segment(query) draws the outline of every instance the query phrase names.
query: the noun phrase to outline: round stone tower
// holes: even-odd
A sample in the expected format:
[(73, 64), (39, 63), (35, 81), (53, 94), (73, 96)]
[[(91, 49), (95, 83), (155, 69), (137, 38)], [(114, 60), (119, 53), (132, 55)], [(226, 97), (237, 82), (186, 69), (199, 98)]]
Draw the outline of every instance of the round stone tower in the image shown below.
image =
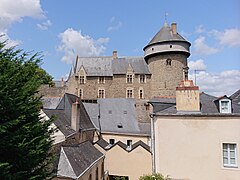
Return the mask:
[(145, 60), (148, 65), (149, 69), (152, 74), (151, 79), (151, 97), (164, 96), (175, 96), (175, 92), (178, 85), (183, 79), (187, 79), (188, 73), (187, 59), (190, 55), (189, 47), (192, 45), (187, 41), (179, 34), (177, 32), (177, 27), (176, 23), (172, 23), (170, 27), (166, 22), (160, 30), (153, 38), (148, 45), (144, 47), (144, 56)]

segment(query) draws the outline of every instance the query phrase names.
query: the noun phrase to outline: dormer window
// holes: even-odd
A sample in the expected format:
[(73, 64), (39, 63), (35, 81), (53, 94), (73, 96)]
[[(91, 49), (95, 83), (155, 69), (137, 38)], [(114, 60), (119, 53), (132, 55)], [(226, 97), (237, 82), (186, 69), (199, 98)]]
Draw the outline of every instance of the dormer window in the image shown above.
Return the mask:
[(231, 100), (229, 99), (222, 99), (220, 100), (219, 101), (219, 105), (220, 113), (231, 113)]

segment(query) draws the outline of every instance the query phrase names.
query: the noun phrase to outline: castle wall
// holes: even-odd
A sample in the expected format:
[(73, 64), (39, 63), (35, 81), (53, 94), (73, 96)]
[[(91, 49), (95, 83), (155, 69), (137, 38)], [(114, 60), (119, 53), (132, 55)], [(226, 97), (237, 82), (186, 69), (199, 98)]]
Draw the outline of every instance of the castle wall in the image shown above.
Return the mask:
[(99, 80), (98, 77), (89, 77), (89, 75), (86, 79), (86, 83), (85, 84), (81, 84), (79, 83), (79, 79), (72, 76), (69, 80), (67, 84), (67, 87), (66, 92), (69, 93), (74, 94), (79, 96), (79, 92), (78, 94), (79, 89), (82, 89), (82, 99), (97, 99), (98, 97), (98, 90), (100, 89), (104, 89), (105, 91), (105, 98), (126, 98), (126, 92), (127, 88), (132, 89), (133, 89), (133, 97), (136, 99), (140, 99), (139, 94), (139, 90), (142, 89), (143, 91), (143, 98), (145, 99), (149, 99), (150, 97), (150, 84), (151, 80), (150, 75), (146, 75), (145, 77), (146, 81), (145, 83), (140, 83), (139, 76), (140, 75), (134, 75), (133, 81), (134, 82), (129, 84), (126, 79), (126, 75), (115, 75), (112, 77), (105, 77), (105, 81), (103, 84), (99, 84)]
[[(151, 81), (151, 95), (152, 97), (157, 96), (175, 96), (175, 91), (178, 84), (182, 79), (183, 81), (183, 68), (187, 66), (187, 56), (183, 54), (160, 54), (150, 58), (148, 60), (149, 69), (152, 74)], [(169, 64), (166, 63), (169, 58), (171, 60)]]

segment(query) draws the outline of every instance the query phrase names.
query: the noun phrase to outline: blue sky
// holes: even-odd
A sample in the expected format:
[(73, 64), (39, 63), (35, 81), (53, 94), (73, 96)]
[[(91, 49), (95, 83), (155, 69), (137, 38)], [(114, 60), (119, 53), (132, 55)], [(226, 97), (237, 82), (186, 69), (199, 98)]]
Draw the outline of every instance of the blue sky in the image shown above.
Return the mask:
[(0, 0), (0, 34), (5, 34), (5, 38), (9, 38), (9, 46), (16, 45), (20, 48), (26, 51), (42, 52), (44, 56), (42, 67), (56, 79), (61, 79), (61, 77), (66, 77), (77, 54), (81, 56), (111, 56), (113, 50), (117, 50), (119, 56), (143, 56), (143, 48), (159, 30), (163, 26), (167, 12), (167, 23), (177, 22), (177, 31), (192, 44), (191, 49), (191, 55), (189, 58), (190, 74), (190, 78), (195, 79), (194, 70), (199, 70), (196, 75), (197, 83), (202, 91), (215, 95), (231, 94), (235, 91), (240, 88), (240, 1), (236, 0), (221, 1), (217, 0), (207, 0), (197, 1), (185, 0), (181, 1), (177, 0), (148, 0), (115, 1), (105, 0), (101, 1), (93, 0), (84, 1), (74, 0), (69, 1), (65, 0)]

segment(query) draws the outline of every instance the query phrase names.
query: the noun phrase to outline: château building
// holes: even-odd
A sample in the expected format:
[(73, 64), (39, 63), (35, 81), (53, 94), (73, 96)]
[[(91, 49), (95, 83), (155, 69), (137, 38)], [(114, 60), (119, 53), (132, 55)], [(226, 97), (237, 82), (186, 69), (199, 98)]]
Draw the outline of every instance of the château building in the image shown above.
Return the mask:
[(179, 82), (184, 79), (187, 79), (188, 72), (187, 59), (190, 55), (189, 48), (191, 44), (180, 35), (177, 31), (177, 27), (176, 23), (172, 23), (170, 27), (166, 22), (164, 25), (148, 44), (143, 48), (144, 52), (144, 57), (118, 57), (117, 51), (113, 51), (112, 56), (90, 57), (76, 57), (76, 59), (65, 85), (65, 92), (77, 95), (84, 101), (95, 100), (98, 98), (131, 98), (143, 100), (148, 100), (157, 96), (175, 96), (175, 90)]

